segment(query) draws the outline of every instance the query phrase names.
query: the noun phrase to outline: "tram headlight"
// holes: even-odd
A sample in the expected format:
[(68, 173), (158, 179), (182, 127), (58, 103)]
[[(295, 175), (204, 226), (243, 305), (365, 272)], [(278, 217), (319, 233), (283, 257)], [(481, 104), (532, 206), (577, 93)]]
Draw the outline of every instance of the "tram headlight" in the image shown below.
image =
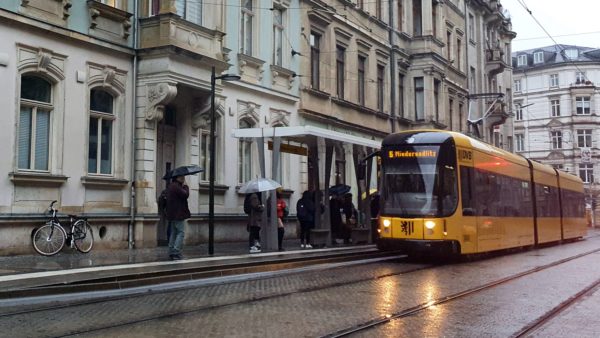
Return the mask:
[(391, 226), (391, 220), (389, 219), (383, 219), (382, 223), (385, 228), (386, 226), (386, 228)]
[(426, 220), (424, 224), (426, 228), (431, 230), (432, 229), (436, 226), (436, 223), (434, 221), (428, 220), (427, 222)]

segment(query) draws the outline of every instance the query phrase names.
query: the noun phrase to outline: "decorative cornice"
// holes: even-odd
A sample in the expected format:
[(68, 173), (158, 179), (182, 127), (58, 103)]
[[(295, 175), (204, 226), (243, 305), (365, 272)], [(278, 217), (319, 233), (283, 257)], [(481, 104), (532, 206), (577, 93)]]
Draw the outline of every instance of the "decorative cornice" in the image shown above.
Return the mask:
[(12, 172), (8, 174), (10, 179), (14, 185), (22, 185), (45, 186), (60, 186), (65, 183), (68, 179), (68, 177), (63, 175), (55, 175), (48, 173), (26, 172)]
[(177, 88), (175, 84), (160, 83), (148, 88), (147, 95), (147, 100), (148, 104), (145, 115), (146, 120), (151, 121), (153, 120), (158, 121), (162, 120), (164, 114), (164, 110), (165, 106), (173, 100), (177, 94)]

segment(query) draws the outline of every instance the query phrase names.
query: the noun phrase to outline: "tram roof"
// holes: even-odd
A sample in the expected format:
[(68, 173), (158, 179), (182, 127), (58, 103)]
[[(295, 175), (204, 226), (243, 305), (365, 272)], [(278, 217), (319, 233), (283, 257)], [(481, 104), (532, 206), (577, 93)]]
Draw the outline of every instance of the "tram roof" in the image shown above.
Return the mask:
[(305, 126), (277, 127), (267, 128), (247, 128), (233, 129), (232, 135), (236, 138), (249, 138), (272, 137), (276, 137), (300, 139), (310, 136), (323, 138), (350, 144), (365, 146), (377, 149), (381, 148), (381, 141), (373, 140), (366, 138), (314, 126), (307, 125)]

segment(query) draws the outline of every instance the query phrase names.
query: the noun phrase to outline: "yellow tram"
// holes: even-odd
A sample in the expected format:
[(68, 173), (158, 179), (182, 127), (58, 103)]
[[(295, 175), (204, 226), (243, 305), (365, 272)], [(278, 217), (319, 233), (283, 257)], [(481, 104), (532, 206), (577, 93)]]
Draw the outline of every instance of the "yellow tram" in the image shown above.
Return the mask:
[(379, 238), (377, 244), (381, 250), (402, 249), (410, 253), (421, 252), (434, 255), (459, 254), (470, 254), (572, 240), (583, 237), (587, 230), (585, 215), (584, 190), (582, 181), (578, 177), (505, 151), (459, 133), (433, 130), (399, 132), (389, 135), (383, 140), (380, 152), (381, 163)]

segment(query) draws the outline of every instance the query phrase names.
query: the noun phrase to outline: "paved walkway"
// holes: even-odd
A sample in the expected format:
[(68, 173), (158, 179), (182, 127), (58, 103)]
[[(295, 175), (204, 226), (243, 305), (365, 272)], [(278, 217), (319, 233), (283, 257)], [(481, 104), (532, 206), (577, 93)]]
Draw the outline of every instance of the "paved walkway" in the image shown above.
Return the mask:
[[(0, 276), (12, 275), (26, 273), (85, 268), (102, 266), (168, 261), (168, 247), (160, 247), (145, 249), (137, 249), (93, 250), (87, 254), (80, 253), (74, 249), (65, 247), (61, 252), (54, 256), (47, 257), (35, 254), (36, 255), (0, 256)], [(214, 243), (214, 256), (232, 256), (248, 254), (248, 242), (231, 242), (229, 243)], [(192, 246), (185, 246), (182, 253), (186, 259), (206, 257), (210, 257), (207, 244)], [(284, 240), (284, 247), (288, 250), (301, 250), (299, 239)], [(312, 249), (302, 249), (307, 252)]]

